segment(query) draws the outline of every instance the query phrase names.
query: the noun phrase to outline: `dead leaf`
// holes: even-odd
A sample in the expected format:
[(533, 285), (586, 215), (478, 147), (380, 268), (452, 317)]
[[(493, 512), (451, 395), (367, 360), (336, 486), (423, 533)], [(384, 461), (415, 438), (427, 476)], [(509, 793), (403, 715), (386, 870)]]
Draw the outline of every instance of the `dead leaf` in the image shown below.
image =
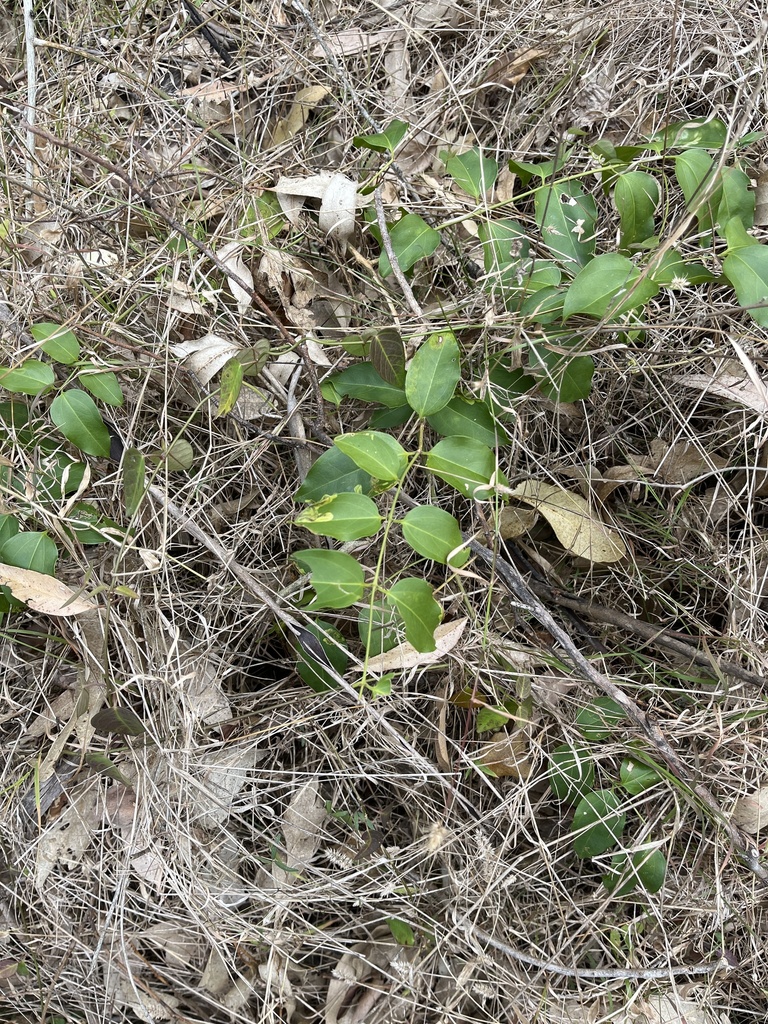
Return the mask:
[(529, 504), (549, 522), (563, 547), (577, 557), (585, 558), (594, 563), (606, 564), (617, 561), (626, 556), (627, 550), (619, 533), (605, 525), (599, 518), (595, 509), (583, 498), (556, 485), (530, 479), (509, 492), (509, 496)]
[(0, 563), (0, 585), (8, 587), (14, 597), (23, 602), (32, 610), (53, 616), (68, 617), (94, 611), (98, 606), (91, 600), (77, 595), (76, 592), (54, 577), (34, 571)]
[(677, 484), (686, 484), (695, 479), (724, 468), (728, 465), (728, 460), (716, 455), (709, 455), (703, 452), (695, 445), (685, 441), (678, 441), (670, 445), (658, 438), (651, 442), (650, 451), (654, 475), (666, 483)]
[(516, 50), (511, 55), (504, 55), (494, 60), (486, 72), (480, 84), (486, 84), (510, 87), (520, 82), (525, 76), (534, 62), (549, 55), (550, 51), (533, 47), (529, 47)]
[[(248, 309), (252, 301), (253, 279), (250, 271), (242, 259), (243, 245), (237, 242), (228, 242), (217, 253), (219, 259), (226, 269), (232, 273), (234, 277), (227, 276), (231, 291), (237, 303), (238, 311), (242, 314)], [(235, 276), (251, 287), (249, 291), (242, 287), (235, 278)]]
[(305, 200), (309, 198), (319, 199), (321, 203), (319, 215), (319, 226), (329, 235), (344, 241), (352, 234), (358, 200), (356, 182), (341, 173), (320, 172), (322, 173), (301, 178), (284, 176), (279, 179), (274, 189), (282, 211), (291, 224), (298, 227)]
[(687, 375), (681, 378), (679, 383), (685, 386), (700, 390), (708, 394), (713, 394), (753, 410), (761, 415), (768, 413), (768, 409), (764, 396), (764, 386), (758, 389), (752, 381), (747, 378), (728, 373), (722, 373), (718, 377), (701, 375)]
[(436, 649), (432, 652), (418, 652), (409, 642), (404, 642), (389, 651), (369, 659), (366, 666), (367, 674), (380, 675), (392, 671), (402, 671), (416, 667), (431, 664), (441, 660), (455, 647), (461, 637), (468, 622), (467, 617), (438, 625), (434, 635)]
[(267, 149), (275, 147), (293, 138), (304, 126), (310, 114), (322, 101), (328, 95), (329, 90), (322, 86), (310, 86), (297, 92), (292, 105), (287, 115), (276, 123), (266, 147)]
[(403, 39), (405, 35), (404, 30), (396, 30), (386, 29), (376, 32), (369, 33), (357, 28), (347, 29), (332, 35), (329, 28), (325, 28), (323, 44), (316, 44), (311, 55), (316, 58), (326, 58), (329, 53), (339, 56), (344, 55), (352, 55), (364, 52), (379, 46), (388, 45)]
[(731, 817), (732, 823), (751, 835), (756, 835), (768, 826), (768, 786), (762, 786), (752, 794), (739, 798), (736, 802)]
[(528, 740), (522, 732), (509, 733), (502, 731), (495, 734), (485, 743), (481, 746), (479, 755), (475, 758), (476, 763), (492, 770), (497, 777), (513, 777), (526, 780), (530, 775), (531, 767), (527, 756), (528, 746)]
[(668, 993), (655, 992), (648, 995), (646, 999), (635, 1004), (635, 1008), (638, 1013), (643, 1015), (647, 1024), (679, 1024), (683, 1021), (687, 1024), (724, 1024), (721, 1019), (704, 1006), (683, 997), (679, 990), (673, 990)]
[(531, 530), (537, 519), (537, 513), (533, 509), (507, 505), (500, 512), (497, 519), (497, 528), (499, 536), (505, 540), (518, 538)]
[(91, 843), (94, 833), (102, 818), (102, 808), (98, 785), (91, 782), (77, 793), (70, 792), (69, 803), (64, 810), (43, 832), (37, 842), (35, 876), (35, 885), (41, 893), (49, 877), (58, 864), (63, 864), (69, 871), (77, 867)]
[(186, 367), (197, 376), (201, 383), (206, 386), (228, 361), (240, 351), (240, 347), (228, 339), (213, 333), (209, 333), (201, 337), (170, 346), (171, 352), (183, 361)]
[(298, 873), (310, 864), (321, 843), (321, 828), (326, 816), (325, 802), (321, 797), (318, 784), (313, 780), (303, 785), (296, 791), (283, 815), (282, 828), (285, 845), (285, 853), (280, 859), (280, 863), (274, 862), (272, 870), (273, 877), (279, 885), (284, 886), (294, 881)]

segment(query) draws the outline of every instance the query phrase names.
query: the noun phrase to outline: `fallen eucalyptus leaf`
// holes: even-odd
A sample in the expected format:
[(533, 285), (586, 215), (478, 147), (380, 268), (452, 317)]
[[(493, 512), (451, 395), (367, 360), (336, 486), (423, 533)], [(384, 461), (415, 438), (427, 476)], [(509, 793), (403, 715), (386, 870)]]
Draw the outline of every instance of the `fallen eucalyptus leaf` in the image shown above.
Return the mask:
[(32, 570), (0, 563), (0, 585), (7, 587), (16, 599), (26, 604), (30, 609), (50, 615), (64, 617), (72, 616), (95, 610), (96, 606), (93, 601), (76, 595), (76, 592), (54, 577)]
[(381, 675), (391, 671), (400, 671), (433, 663), (442, 659), (458, 643), (469, 619), (463, 618), (439, 625), (434, 631), (435, 650), (430, 652), (419, 652), (412, 645), (405, 641), (385, 653), (370, 658), (367, 663), (367, 673), (371, 675)]

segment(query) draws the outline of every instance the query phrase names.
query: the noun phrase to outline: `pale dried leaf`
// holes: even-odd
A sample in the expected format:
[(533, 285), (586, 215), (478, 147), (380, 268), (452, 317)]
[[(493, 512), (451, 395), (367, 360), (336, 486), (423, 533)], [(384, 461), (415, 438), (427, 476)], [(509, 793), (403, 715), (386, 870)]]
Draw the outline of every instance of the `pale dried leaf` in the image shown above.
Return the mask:
[(92, 249), (83, 251), (80, 255), (81, 259), (87, 266), (93, 269), (109, 269), (113, 267), (118, 263), (120, 258), (117, 253), (106, 249), (100, 248), (98, 249)]
[(174, 921), (163, 921), (149, 927), (141, 936), (142, 940), (150, 942), (158, 949), (163, 952), (166, 963), (171, 966), (188, 967), (198, 958), (201, 951), (202, 936), (191, 929), (189, 923), (185, 922), (183, 927)]
[(604, 564), (617, 561), (626, 556), (627, 552), (621, 536), (602, 522), (597, 513), (584, 498), (556, 485), (530, 479), (509, 492), (509, 496), (531, 505), (549, 522), (563, 547), (575, 556), (587, 559), (592, 562)]
[(323, 196), (318, 217), (319, 226), (326, 234), (343, 242), (347, 241), (352, 234), (354, 229), (357, 194), (357, 187), (354, 181), (342, 174), (336, 173), (330, 178)]
[(296, 94), (294, 101), (286, 117), (280, 119), (275, 126), (270, 139), (267, 144), (267, 148), (272, 148), (290, 140), (303, 128), (310, 114), (314, 109), (328, 94), (329, 90), (322, 86), (311, 86), (300, 90)]
[(275, 863), (273, 867), (273, 877), (278, 884), (285, 885), (296, 879), (296, 873), (308, 866), (318, 849), (321, 841), (321, 828), (326, 816), (325, 802), (321, 797), (318, 785), (314, 780), (306, 783), (296, 791), (282, 817), (282, 829), (285, 846), (285, 854), (280, 858), (282, 865), (291, 870), (287, 870)]
[(669, 994), (665, 993), (655, 992), (635, 1005), (636, 1012), (644, 1014), (647, 1024), (680, 1024), (682, 1020), (687, 1024), (724, 1024), (722, 1017), (713, 1013), (703, 1006), (683, 997), (680, 992), (672, 990)]
[(204, 386), (208, 384), (215, 375), (232, 358), (240, 351), (240, 346), (221, 336), (209, 333), (201, 337), (170, 346), (171, 352), (183, 361), (186, 367), (195, 374)]
[(681, 384), (704, 392), (709, 394), (713, 394), (748, 408), (762, 415), (766, 414), (768, 410), (764, 396), (764, 388), (758, 389), (752, 381), (747, 378), (728, 373), (722, 373), (717, 378), (693, 374), (684, 376), (680, 380)]
[(179, 281), (173, 281), (166, 284), (167, 294), (167, 304), (169, 308), (179, 312), (191, 315), (202, 315), (205, 311), (205, 307), (189, 284)]
[(256, 749), (253, 745), (247, 744), (224, 750), (213, 750), (205, 754), (202, 759), (204, 769), (201, 775), (199, 788), (195, 788), (196, 818), (203, 827), (213, 828), (225, 821), (231, 814), (232, 804), (250, 778), (258, 756)]
[(520, 779), (526, 779), (530, 776), (531, 767), (527, 756), (529, 745), (525, 734), (521, 732), (509, 733), (503, 731), (494, 734), (488, 741), (482, 744), (479, 754), (475, 759), (476, 763), (492, 770), (497, 777), (514, 777)]
[(77, 867), (91, 843), (94, 832), (102, 817), (102, 807), (97, 786), (91, 785), (77, 793), (70, 793), (70, 802), (61, 815), (45, 828), (37, 843), (35, 874), (35, 885), (42, 892), (48, 878), (58, 864), (63, 864), (69, 871)]
[(717, 455), (709, 455), (702, 452), (697, 446), (686, 441), (678, 441), (670, 445), (658, 438), (651, 442), (650, 451), (655, 476), (667, 483), (678, 484), (686, 484), (707, 474), (725, 468), (729, 461)]
[(490, 84), (510, 87), (520, 82), (525, 76), (534, 62), (549, 55), (549, 50), (532, 47), (526, 47), (515, 51), (511, 54), (496, 58), (489, 67), (484, 76), (481, 84)]
[[(248, 309), (252, 301), (253, 281), (251, 273), (242, 258), (243, 245), (236, 242), (230, 242), (223, 246), (217, 254), (222, 264), (236, 277), (228, 277), (231, 292), (237, 303), (238, 311), (242, 314)], [(250, 287), (250, 291), (242, 287), (235, 278), (237, 277)]]
[(505, 540), (518, 538), (531, 530), (537, 519), (537, 513), (532, 509), (508, 505), (503, 507), (498, 517), (497, 524), (499, 536)]
[(326, 58), (329, 52), (335, 55), (352, 55), (395, 42), (405, 37), (404, 31), (399, 29), (385, 29), (377, 32), (367, 33), (363, 30), (356, 28), (341, 31), (333, 35), (326, 28), (326, 34), (322, 44), (316, 44), (311, 55), (316, 58)]
[(768, 826), (768, 786), (762, 786), (752, 794), (739, 798), (736, 802), (731, 817), (732, 823), (750, 835), (757, 835), (761, 830), (765, 830)]
[(217, 725), (232, 718), (230, 703), (221, 687), (221, 665), (211, 656), (202, 656), (186, 651), (181, 658), (181, 676), (179, 681), (182, 685), (185, 702), (189, 708), (193, 717), (209, 726)]
[(177, 1015), (174, 1011), (180, 1005), (179, 1000), (168, 992), (164, 992), (162, 1002), (145, 993), (141, 987), (121, 975), (113, 965), (105, 974), (105, 989), (111, 1005), (122, 1010), (130, 1010), (140, 1020), (150, 1024), (154, 1024), (158, 1021), (177, 1019)]
[(54, 577), (28, 569), (24, 569), (0, 563), (0, 585), (7, 587), (16, 599), (23, 602), (32, 610), (53, 616), (66, 617), (79, 615), (96, 610), (97, 606), (92, 600), (79, 596), (76, 592)]
[(391, 671), (401, 671), (434, 663), (443, 659), (456, 645), (461, 637), (468, 622), (467, 617), (440, 624), (434, 634), (436, 649), (432, 652), (419, 652), (410, 644), (404, 641), (389, 651), (369, 659), (365, 667), (369, 675), (381, 675)]

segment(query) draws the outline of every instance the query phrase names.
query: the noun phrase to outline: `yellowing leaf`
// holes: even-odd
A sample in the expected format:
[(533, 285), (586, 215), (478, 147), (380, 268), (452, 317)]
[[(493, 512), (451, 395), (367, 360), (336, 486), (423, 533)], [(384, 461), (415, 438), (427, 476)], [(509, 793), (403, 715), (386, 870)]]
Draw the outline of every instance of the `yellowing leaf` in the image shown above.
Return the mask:
[(66, 617), (93, 611), (96, 606), (92, 601), (76, 595), (76, 592), (52, 576), (31, 570), (0, 563), (0, 585), (8, 587), (15, 598), (25, 603), (30, 609), (50, 615)]
[(574, 556), (584, 558), (596, 563), (608, 563), (618, 561), (628, 553), (619, 533), (605, 525), (585, 499), (557, 485), (529, 479), (510, 492), (510, 496), (530, 505), (549, 522), (561, 544)]

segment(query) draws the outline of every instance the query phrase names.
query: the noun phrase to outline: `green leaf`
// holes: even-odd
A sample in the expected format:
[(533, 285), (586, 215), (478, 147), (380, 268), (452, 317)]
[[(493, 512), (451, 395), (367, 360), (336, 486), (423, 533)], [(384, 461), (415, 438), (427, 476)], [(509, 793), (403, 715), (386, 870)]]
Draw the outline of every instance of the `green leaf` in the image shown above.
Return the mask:
[(609, 790), (597, 790), (584, 796), (575, 808), (572, 830), (576, 834), (574, 838), (574, 852), (581, 858), (600, 856), (620, 839), (626, 824), (626, 815), (618, 810), (620, 802), (617, 796)]
[(567, 180), (538, 188), (534, 197), (536, 222), (541, 232), (543, 241), (555, 259), (559, 261), (568, 273), (575, 274), (594, 257), (597, 210), (594, 198), (585, 192), (576, 180)]
[(67, 365), (75, 363), (80, 358), (80, 344), (74, 333), (60, 325), (52, 323), (42, 323), (31, 326), (30, 332), (36, 341), (43, 342), (41, 346), (43, 351), (57, 362)]
[(194, 450), (190, 442), (186, 439), (182, 437), (178, 437), (173, 440), (163, 456), (169, 471), (174, 472), (188, 472), (192, 467), (194, 463)]
[(365, 647), (368, 657), (385, 653), (395, 647), (399, 641), (398, 630), (403, 623), (396, 609), (388, 605), (375, 604), (365, 606), (359, 610), (357, 627), (360, 639)]
[[(715, 276), (700, 261), (685, 261), (678, 250), (671, 249), (664, 252), (651, 276), (656, 283), (668, 287), (682, 287), (688, 285), (693, 285), (716, 280)], [(754, 239), (749, 238), (749, 244), (754, 244)]]
[(434, 632), (441, 620), (442, 612), (440, 604), (435, 600), (431, 586), (424, 580), (412, 578), (403, 578), (387, 591), (387, 601), (396, 608), (405, 625), (406, 639), (417, 651), (424, 653), (435, 651)]
[(499, 710), (489, 706), (484, 706), (478, 710), (475, 725), (476, 732), (480, 735), (489, 732), (494, 732), (507, 726), (510, 721), (509, 713), (506, 713), (503, 709)]
[(467, 497), (486, 500), (492, 491), (491, 480), (501, 483), (506, 483), (503, 474), (497, 472), (496, 459), (493, 451), (482, 443), (466, 437), (448, 437), (435, 445), (426, 456), (426, 468)]
[(379, 408), (373, 411), (370, 418), (369, 424), (372, 429), (381, 430), (390, 430), (398, 427), (406, 423), (413, 416), (413, 411), (409, 405), (404, 405), (397, 408), (390, 409), (386, 408)]
[(298, 502), (318, 502), (326, 496), (347, 492), (354, 493), (358, 488), (365, 494), (371, 490), (372, 483), (370, 475), (357, 467), (354, 462), (337, 447), (332, 447), (321, 455), (310, 469), (304, 481), (294, 496)]
[(567, 289), (554, 287), (546, 287), (537, 290), (527, 296), (520, 307), (520, 315), (523, 319), (535, 322), (539, 324), (547, 324), (562, 320), (564, 303)]
[(345, 648), (343, 638), (339, 631), (329, 623), (322, 620), (306, 623), (302, 631), (303, 635), (300, 644), (297, 639), (293, 639), (297, 657), (297, 670), (301, 679), (315, 692), (326, 692), (338, 689), (338, 684), (329, 668), (343, 676), (347, 668), (349, 656)]
[(379, 531), (382, 519), (374, 502), (363, 494), (342, 493), (326, 497), (301, 512), (295, 521), (297, 525), (305, 528), (316, 534), (330, 537), (342, 541), (349, 541), (371, 536)]
[(0, 387), (4, 388), (12, 393), (20, 393), (34, 396), (39, 394), (54, 383), (55, 375), (52, 366), (35, 359), (27, 359), (19, 366), (12, 369), (7, 369), (0, 367)]
[(396, 440), (388, 434), (369, 430), (339, 436), (334, 439), (334, 445), (352, 460), (356, 466), (375, 479), (385, 482), (400, 480), (407, 469), (408, 461), (408, 454)]
[(489, 407), (495, 419), (504, 418), (514, 418), (516, 414), (515, 410), (516, 400), (536, 386), (536, 380), (521, 368), (511, 371), (500, 365), (495, 365), (490, 371), (488, 377), (488, 387), (485, 400)]
[(82, 367), (78, 375), (78, 381), (96, 398), (113, 407), (121, 407), (124, 402), (124, 396), (117, 377), (112, 371), (100, 371), (90, 372), (86, 367)]
[(618, 177), (614, 192), (614, 202), (620, 217), (621, 231), (620, 247), (628, 251), (633, 245), (643, 242), (654, 234), (655, 225), (654, 214), (660, 200), (660, 189), (657, 179), (650, 174), (640, 171), (631, 171)]
[[(410, 510), (402, 521), (402, 530), (406, 541), (420, 556), (445, 564), (450, 564), (452, 568), (459, 568), (470, 558), (470, 551), (465, 547), (461, 547), (463, 541), (459, 524), (451, 514), (444, 510), (431, 506), (420, 506)], [(450, 552), (455, 553), (449, 563)]]
[(441, 153), (441, 158), (445, 160), (447, 172), (460, 187), (477, 201), (492, 187), (498, 176), (498, 164), (496, 160), (483, 156), (476, 147), (464, 153), (446, 158), (446, 153)]
[(490, 447), (507, 444), (509, 440), (505, 430), (494, 420), (486, 402), (468, 400), (457, 395), (441, 410), (427, 417), (427, 422), (436, 432), (444, 437), (453, 436), (470, 437)]
[(512, 160), (508, 162), (509, 169), (519, 177), (523, 186), (527, 186), (532, 177), (539, 177), (542, 182), (562, 168), (570, 155), (571, 149), (561, 151), (557, 158), (539, 162), (531, 162)]
[(596, 698), (589, 706), (581, 709), (576, 717), (575, 724), (587, 741), (600, 741), (608, 738), (615, 732), (618, 725), (626, 719), (626, 714), (619, 704), (611, 698), (606, 696)]
[[(530, 369), (540, 371), (540, 389), (547, 397), (560, 402), (574, 402), (587, 399), (591, 393), (591, 388), (595, 367), (592, 357), (581, 354), (570, 356), (549, 349), (542, 343), (536, 343), (532, 341), (529, 345), (529, 353)], [(581, 344), (581, 340), (570, 335), (568, 338), (556, 337), (552, 339), (560, 349)]]
[[(768, 326), (768, 245), (754, 244), (728, 253), (723, 263), (723, 273), (733, 286), (740, 304), (747, 309), (751, 317), (762, 326)], [(731, 221), (728, 228), (729, 232), (738, 221)]]
[(611, 860), (609, 872), (602, 877), (603, 884), (607, 891), (612, 893), (614, 898), (619, 898), (627, 895), (635, 889), (639, 882), (649, 894), (658, 892), (664, 883), (667, 867), (666, 860), (660, 849), (636, 851), (630, 858), (626, 853), (616, 854)]
[(750, 185), (750, 178), (741, 170), (734, 167), (725, 167), (721, 169), (722, 193), (716, 216), (716, 222), (719, 236), (725, 237), (725, 226), (734, 218), (738, 219), (747, 231), (754, 226), (755, 200), (755, 194)]
[(562, 272), (560, 268), (554, 261), (537, 259), (528, 274), (523, 278), (522, 287), (526, 293), (534, 293), (540, 290), (558, 286), (562, 279)]
[(316, 595), (310, 607), (315, 608), (319, 607), (337, 609), (349, 607), (362, 599), (364, 591), (364, 574), (361, 565), (351, 556), (342, 552), (317, 549), (310, 549), (297, 552), (293, 556), (294, 560), (311, 574), (311, 583)]
[(530, 246), (523, 227), (518, 221), (510, 219), (481, 222), (478, 231), (478, 236), (482, 244), (484, 268), (487, 278), (487, 285), (490, 291), (500, 288), (515, 291), (519, 290), (518, 274), (528, 256)]
[(110, 438), (97, 407), (91, 397), (84, 392), (77, 389), (71, 389), (58, 394), (51, 404), (50, 411), (51, 418), (68, 441), (87, 454), (104, 457), (110, 457)]
[(402, 388), (404, 384), (406, 371), (405, 364), (405, 352), (403, 342), (399, 332), (394, 328), (382, 328), (373, 334), (370, 340), (370, 359), (382, 379), (397, 388)]
[(338, 374), (326, 379), (332, 382), (339, 395), (346, 396), (373, 403), (380, 403), (390, 408), (397, 408), (407, 403), (403, 389), (385, 381), (370, 362), (363, 362), (352, 366)]
[(654, 134), (649, 141), (649, 147), (658, 153), (663, 153), (673, 149), (683, 149), (687, 148), (720, 150), (728, 141), (728, 128), (721, 119), (694, 119), (690, 121), (672, 123)]
[(4, 542), (0, 551), (0, 560), (9, 565), (36, 571), (48, 575), (54, 576), (58, 555), (58, 551), (53, 540), (45, 533), (28, 531), (23, 533), (18, 533)]
[(405, 385), (405, 393), (408, 402), (417, 414), (423, 418), (433, 414), (445, 407), (452, 397), (461, 375), (458, 344), (451, 330), (430, 335), (421, 345), (407, 370)]
[(223, 367), (221, 373), (221, 379), (216, 417), (228, 415), (234, 407), (240, 395), (244, 377), (244, 366), (238, 357), (231, 357)]
[(588, 747), (575, 747), (565, 744), (556, 747), (550, 756), (551, 766), (549, 773), (550, 788), (558, 800), (572, 802), (593, 790), (595, 778), (594, 759)]
[(127, 515), (131, 517), (135, 514), (145, 494), (145, 457), (136, 447), (130, 447), (124, 451), (122, 464), (124, 495)]
[(395, 118), (381, 133), (361, 135), (353, 137), (353, 144), (358, 147), (380, 152), (386, 152), (393, 153), (408, 131), (408, 124)]
[(563, 310), (564, 319), (577, 314), (584, 314), (603, 319), (610, 311), (610, 317), (616, 317), (627, 311), (644, 306), (659, 290), (659, 285), (646, 276), (641, 281), (641, 273), (628, 258), (617, 253), (609, 253), (598, 256), (589, 262), (576, 276), (567, 292)]
[[(675, 157), (675, 173), (688, 206), (697, 201), (717, 170), (716, 162), (701, 149), (691, 149)], [(706, 202), (698, 208), (697, 213), (699, 231), (705, 236), (700, 239), (700, 244), (706, 244), (708, 235), (713, 226), (714, 212), (718, 210), (722, 196), (722, 187), (719, 183)]]
[(15, 516), (8, 514), (2, 514), (0, 517), (0, 561), (3, 561), (2, 554), (2, 547), (10, 538), (17, 535), (19, 531), (19, 523)]
[(113, 707), (100, 710), (91, 718), (91, 724), (98, 734), (112, 734), (128, 736), (143, 736), (147, 731), (140, 718), (131, 707)]
[(407, 922), (397, 918), (387, 918), (386, 922), (395, 941), (402, 946), (413, 946), (416, 940), (413, 930)]
[(633, 759), (627, 758), (622, 761), (620, 768), (620, 780), (623, 787), (629, 794), (636, 796), (655, 785), (659, 782), (661, 777), (655, 769)]
[(15, 430), (20, 430), (24, 428), (29, 421), (30, 411), (26, 403), (13, 400), (4, 400), (0, 402), (0, 423), (4, 426), (11, 427)]
[[(420, 260), (433, 254), (442, 240), (440, 234), (416, 214), (406, 214), (389, 230), (392, 247), (400, 268), (405, 273)], [(382, 251), (379, 261), (379, 271), (383, 279), (387, 277), (393, 272), (386, 252)]]
[(87, 502), (81, 501), (75, 503), (62, 522), (67, 533), (75, 538), (84, 545), (98, 544), (124, 537), (125, 532), (123, 528), (113, 520), (104, 516), (98, 508)]

